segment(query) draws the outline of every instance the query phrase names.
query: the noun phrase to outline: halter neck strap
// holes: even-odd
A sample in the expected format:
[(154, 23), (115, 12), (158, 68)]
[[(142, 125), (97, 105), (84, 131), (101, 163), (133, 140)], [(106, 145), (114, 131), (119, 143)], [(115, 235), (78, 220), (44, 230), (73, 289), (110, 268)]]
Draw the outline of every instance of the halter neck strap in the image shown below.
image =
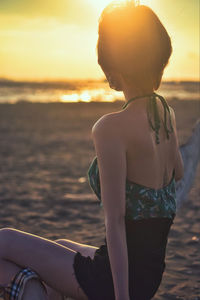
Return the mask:
[[(169, 107), (165, 99), (160, 95), (154, 92), (153, 93), (140, 96), (136, 96), (128, 100), (127, 103), (124, 104), (122, 108), (125, 109), (129, 103), (139, 98), (149, 97), (149, 101), (147, 103), (147, 112), (148, 120), (152, 129), (155, 131), (156, 141), (157, 144), (159, 144), (159, 136), (160, 122), (160, 118), (157, 106), (156, 98), (157, 96), (160, 100), (163, 106), (164, 112), (164, 121), (163, 123), (167, 138), (168, 140), (169, 138), (169, 133), (173, 132), (173, 127), (171, 121), (171, 116)], [(170, 130), (169, 128), (168, 130), (167, 123), (167, 111), (169, 115)], [(152, 122), (151, 117), (151, 113), (153, 113), (154, 119), (154, 125)]]
[(140, 96), (136, 96), (130, 99), (124, 104), (122, 108), (125, 109), (129, 103), (139, 98), (148, 97), (152, 96), (156, 93), (153, 92), (153, 93)]

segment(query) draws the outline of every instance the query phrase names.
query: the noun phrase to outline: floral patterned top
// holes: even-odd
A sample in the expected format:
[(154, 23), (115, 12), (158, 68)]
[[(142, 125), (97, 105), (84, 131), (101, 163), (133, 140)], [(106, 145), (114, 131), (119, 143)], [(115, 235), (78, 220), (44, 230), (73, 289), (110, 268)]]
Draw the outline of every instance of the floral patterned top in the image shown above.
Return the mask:
[[(175, 180), (174, 176), (175, 174), (175, 170), (173, 170), (173, 174), (170, 183), (166, 186), (157, 190), (152, 188), (147, 187), (133, 182), (127, 179), (126, 180), (126, 213), (125, 218), (129, 219), (138, 220), (142, 219), (147, 218), (161, 217), (174, 218), (176, 214), (176, 197)], [(95, 156), (92, 162), (89, 167), (87, 174), (90, 187), (96, 195), (100, 201), (100, 206), (102, 207), (101, 197), (100, 182), (98, 165), (97, 160), (97, 156)]]

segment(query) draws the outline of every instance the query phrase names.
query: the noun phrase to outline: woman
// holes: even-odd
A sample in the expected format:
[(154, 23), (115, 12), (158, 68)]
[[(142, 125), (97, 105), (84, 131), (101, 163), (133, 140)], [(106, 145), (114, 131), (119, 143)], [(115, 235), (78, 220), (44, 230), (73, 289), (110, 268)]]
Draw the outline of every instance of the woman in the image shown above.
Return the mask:
[(102, 116), (94, 125), (92, 129), (92, 135), (97, 155), (90, 166), (88, 173), (89, 182), (91, 187), (100, 199), (104, 209), (106, 233), (105, 244), (98, 248), (73, 242), (68, 240), (58, 240), (54, 242), (34, 235), (8, 228), (0, 229), (0, 283), (6, 299), (61, 299), (65, 295), (75, 299), (110, 300), (151, 299), (159, 287), (165, 267), (165, 254), (168, 234), (176, 213), (175, 190), (175, 181), (183, 177), (183, 163), (179, 152), (174, 111), (161, 96), (155, 93), (160, 84), (164, 69), (167, 64), (172, 51), (170, 39), (165, 29), (156, 15), (151, 9), (145, 6), (135, 6), (133, 1), (127, 1), (123, 3), (115, 3), (107, 6), (102, 13), (99, 24), (99, 37), (97, 45), (98, 55), (98, 61), (108, 80), (110, 87), (118, 91), (123, 91), (125, 98), (125, 104), (122, 110)]

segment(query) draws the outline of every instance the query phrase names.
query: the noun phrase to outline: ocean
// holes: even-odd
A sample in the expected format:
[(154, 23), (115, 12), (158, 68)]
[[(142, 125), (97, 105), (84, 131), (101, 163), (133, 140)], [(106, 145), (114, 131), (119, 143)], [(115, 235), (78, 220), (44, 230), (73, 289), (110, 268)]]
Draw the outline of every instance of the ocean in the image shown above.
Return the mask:
[[(44, 103), (61, 102), (113, 102), (124, 99), (123, 93), (112, 90), (106, 80), (77, 80), (55, 81), (44, 81), (40, 82), (28, 81), (17, 81), (1, 79), (0, 82), (0, 103), (12, 103), (12, 104), (20, 102)], [(163, 81), (156, 93), (160, 94), (168, 99), (195, 100), (200, 100), (200, 81)]]

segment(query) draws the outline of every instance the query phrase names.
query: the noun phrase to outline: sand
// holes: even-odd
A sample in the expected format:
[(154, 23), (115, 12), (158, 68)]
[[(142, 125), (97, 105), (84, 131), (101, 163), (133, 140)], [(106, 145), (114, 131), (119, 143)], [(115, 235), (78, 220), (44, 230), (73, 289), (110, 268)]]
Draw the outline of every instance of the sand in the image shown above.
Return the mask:
[[(99, 117), (108, 112), (120, 110), (123, 103), (119, 101), (114, 103), (56, 103), (46, 104), (36, 103), (0, 104), (0, 139), (1, 143), (0, 152), (0, 227), (12, 227), (51, 239), (65, 238), (99, 247), (104, 241), (105, 229), (104, 225), (103, 212), (100, 208), (96, 197), (92, 192), (87, 181), (87, 170), (91, 161), (95, 155), (94, 148), (91, 138), (91, 127)], [(200, 174), (200, 167), (198, 167), (195, 182), (187, 200), (178, 212), (169, 235), (166, 258), (166, 268), (162, 282), (154, 300), (181, 299), (200, 299), (200, 186), (199, 182)], [(195, 122), (200, 114), (200, 101), (184, 101), (173, 99), (169, 103), (175, 110), (177, 121), (177, 126), (180, 144), (184, 143), (190, 135)]]

